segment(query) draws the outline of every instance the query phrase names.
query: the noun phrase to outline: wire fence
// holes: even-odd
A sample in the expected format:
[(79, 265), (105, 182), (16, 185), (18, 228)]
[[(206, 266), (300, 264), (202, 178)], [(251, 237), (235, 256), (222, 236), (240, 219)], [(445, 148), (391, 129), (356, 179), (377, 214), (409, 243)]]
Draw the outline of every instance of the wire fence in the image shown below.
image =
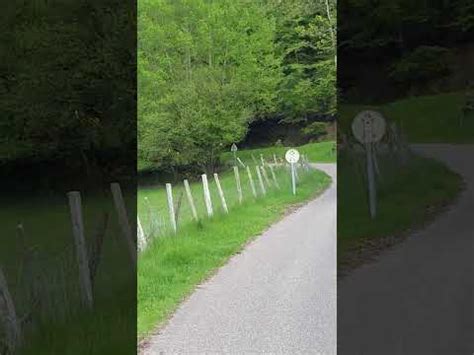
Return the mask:
[[(232, 213), (233, 208), (241, 204), (264, 198), (269, 194), (278, 193), (291, 190), (291, 183), (290, 164), (286, 163), (282, 157), (274, 155), (266, 157), (262, 156), (258, 157), (253, 156), (250, 161), (244, 162), (240, 159), (236, 159), (237, 165), (221, 173), (210, 176), (204, 174), (198, 178), (190, 185), (187, 180), (173, 185), (168, 183), (166, 189), (161, 185), (140, 189), (138, 195), (138, 238), (142, 240), (140, 249), (143, 250), (154, 238), (177, 235), (182, 227), (191, 223), (199, 223), (200, 220), (222, 214)], [(300, 160), (296, 165), (297, 176), (303, 174), (309, 170), (309, 162), (306, 156), (302, 155)], [(188, 192), (185, 185), (189, 186)], [(209, 197), (206, 202), (207, 193)]]

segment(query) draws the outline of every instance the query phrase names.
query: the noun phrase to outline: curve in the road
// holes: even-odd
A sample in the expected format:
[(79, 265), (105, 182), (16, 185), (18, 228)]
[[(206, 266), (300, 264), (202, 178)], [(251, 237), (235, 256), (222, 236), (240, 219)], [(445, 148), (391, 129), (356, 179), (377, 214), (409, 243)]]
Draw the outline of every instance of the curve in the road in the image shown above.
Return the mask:
[(197, 289), (186, 302), (181, 305), (168, 324), (150, 340), (143, 353), (148, 355), (155, 354), (247, 354), (262, 353), (285, 354), (335, 354), (336, 344), (336, 164), (318, 164), (317, 168), (325, 171), (332, 177), (333, 183), (322, 195), (280, 221), (247, 246), (241, 254), (235, 256), (212, 278)]
[(466, 188), (456, 203), (445, 213), (424, 230), (417, 232), (400, 245), (386, 252), (374, 263), (363, 266), (344, 278), (338, 285), (338, 355), (473, 355), (474, 349), (474, 145), (457, 146), (447, 145), (421, 145), (414, 148), (418, 153), (441, 160), (465, 178)]

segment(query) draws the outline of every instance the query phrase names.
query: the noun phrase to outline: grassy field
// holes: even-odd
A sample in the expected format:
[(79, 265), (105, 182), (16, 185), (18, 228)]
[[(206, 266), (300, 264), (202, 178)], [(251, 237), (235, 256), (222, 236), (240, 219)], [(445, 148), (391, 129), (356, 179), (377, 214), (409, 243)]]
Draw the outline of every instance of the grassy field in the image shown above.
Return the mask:
[[(117, 354), (126, 354), (134, 351), (133, 345), (134, 339), (129, 338), (135, 329), (136, 310), (128, 306), (135, 304), (136, 293), (131, 288), (135, 283), (135, 276), (125, 244), (115, 219), (111, 198), (107, 196), (83, 196), (83, 209), (86, 237), (90, 246), (100, 213), (105, 210), (110, 211), (110, 220), (104, 242), (102, 258), (97, 273), (94, 291), (94, 312), (85, 311), (80, 302), (79, 276), (77, 267), (68, 206), (65, 195), (4, 199), (4, 207), (0, 211), (4, 238), (0, 252), (0, 262), (5, 273), (15, 304), (18, 315), (22, 317), (31, 312), (31, 320), (24, 328), (24, 345), (19, 354), (103, 354), (107, 348)], [(19, 221), (24, 225), (26, 240), (26, 247), (35, 250), (24, 258), (20, 257), (25, 250), (17, 236), (16, 226)], [(34, 292), (40, 302), (35, 308), (29, 292)]]
[[(310, 143), (302, 146), (294, 147), (302, 154), (306, 154), (311, 162), (335, 162), (337, 155), (333, 149), (335, 145), (335, 141), (324, 141), (326, 142)], [(285, 152), (291, 147), (275, 146), (262, 148), (246, 150), (241, 150), (237, 152), (237, 155), (242, 161), (253, 162), (252, 154), (256, 159), (260, 159), (260, 154), (263, 154), (264, 159), (272, 161), (274, 153), (279, 158), (283, 159)], [(229, 163), (233, 163), (233, 156), (231, 152), (227, 152), (222, 155), (222, 161)]]
[[(140, 255), (138, 266), (138, 335), (141, 340), (159, 324), (166, 320), (184, 298), (191, 293), (195, 286), (201, 282), (243, 247), (249, 240), (258, 235), (281, 217), (289, 206), (308, 200), (326, 187), (331, 179), (321, 171), (300, 172), (300, 180), (297, 196), (291, 195), (289, 173), (283, 168), (277, 171), (277, 176), (282, 189), (271, 188), (265, 197), (253, 198), (246, 175), (241, 175), (244, 197), (244, 202), (240, 205), (237, 200), (234, 178), (232, 174), (225, 174), (220, 177), (229, 205), (230, 212), (227, 216), (219, 206), (214, 184), (211, 182), (212, 197), (217, 214), (212, 219), (202, 218), (200, 223), (191, 222), (190, 214), (183, 205), (178, 236), (169, 235), (155, 238), (147, 250)], [(164, 212), (164, 194), (162, 189), (139, 190), (139, 213), (146, 215), (145, 195), (158, 212), (159, 205)], [(194, 183), (191, 187), (198, 204), (201, 218), (204, 213), (200, 183)]]
[(378, 183), (378, 212), (375, 220), (371, 220), (368, 210), (367, 190), (365, 176), (365, 160), (363, 156), (355, 157), (345, 153), (339, 154), (338, 176), (338, 264), (343, 266), (352, 256), (352, 252), (362, 246), (366, 241), (389, 236), (397, 235), (426, 221), (432, 212), (437, 210), (447, 202), (452, 200), (459, 192), (462, 182), (461, 178), (439, 162), (429, 159), (412, 156), (405, 165), (398, 162), (394, 158), (389, 156), (379, 159), (381, 174)]
[(399, 123), (410, 142), (427, 143), (443, 142), (446, 143), (470, 143), (474, 142), (474, 112), (468, 115), (461, 122), (462, 112), (462, 108), (464, 104), (464, 94), (458, 92), (427, 96), (413, 97), (378, 106), (346, 105), (340, 105), (338, 109), (338, 117), (339, 127), (346, 132), (350, 132), (350, 127), (352, 120), (357, 113), (365, 109), (374, 109), (383, 113), (386, 118)]
[[(252, 163), (253, 161), (252, 154), (256, 159), (260, 159), (260, 154), (262, 154), (266, 160), (273, 161), (273, 154), (282, 159), (286, 151), (290, 148), (297, 148), (302, 153), (306, 154), (311, 162), (336, 162), (336, 155), (332, 148), (336, 145), (334, 141), (325, 141), (323, 142), (311, 143), (296, 147), (272, 146), (263, 148), (251, 149), (242, 149), (237, 152), (238, 157), (245, 162)], [(222, 162), (229, 165), (233, 164), (233, 154), (230, 152), (226, 152), (221, 155)], [(152, 163), (144, 161), (138, 161), (138, 171), (152, 170)]]

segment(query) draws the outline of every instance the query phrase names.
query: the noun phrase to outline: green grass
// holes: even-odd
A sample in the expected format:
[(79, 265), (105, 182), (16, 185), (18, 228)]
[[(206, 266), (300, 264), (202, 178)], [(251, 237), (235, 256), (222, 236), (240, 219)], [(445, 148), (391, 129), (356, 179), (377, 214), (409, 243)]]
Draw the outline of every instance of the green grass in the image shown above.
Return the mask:
[[(190, 221), (189, 212), (183, 212), (182, 222), (177, 236), (170, 235), (154, 239), (149, 248), (140, 255), (138, 266), (138, 336), (142, 339), (170, 316), (182, 300), (193, 291), (195, 287), (243, 247), (245, 243), (261, 233), (282, 216), (289, 206), (308, 200), (326, 187), (331, 179), (321, 171), (300, 172), (301, 179), (296, 197), (290, 193), (289, 173), (282, 168), (277, 174), (282, 189), (279, 191), (274, 188), (268, 191), (267, 197), (253, 198), (248, 187), (246, 175), (241, 175), (245, 198), (242, 206), (237, 203), (233, 175), (224, 174), (221, 179), (229, 204), (230, 212), (227, 216), (217, 207), (217, 215), (210, 219), (205, 218), (198, 224)], [(139, 191), (139, 214), (143, 209), (143, 199), (146, 194), (157, 205), (164, 196), (162, 191), (153, 191), (148, 189)], [(191, 185), (195, 198), (200, 199), (200, 183)], [(202, 217), (204, 209), (200, 200), (198, 205)], [(219, 205), (214, 192), (213, 199), (215, 206)]]
[(338, 115), (340, 127), (344, 132), (350, 132), (350, 124), (357, 113), (365, 109), (374, 109), (379, 111), (389, 120), (398, 122), (407, 136), (408, 141), (422, 143), (433, 143), (437, 142), (450, 143), (470, 143), (474, 142), (474, 112), (466, 116), (461, 125), (462, 109), (464, 102), (464, 93), (456, 92), (452, 93), (445, 93), (437, 95), (413, 97), (378, 106), (348, 105), (340, 105)]
[[(83, 210), (86, 236), (90, 243), (100, 212), (107, 209), (110, 213), (109, 227), (104, 242), (102, 259), (97, 272), (94, 294), (95, 306), (93, 312), (86, 312), (80, 305), (79, 278), (75, 256), (68, 206), (66, 196), (43, 196), (3, 200), (5, 208), (0, 209), (0, 220), (2, 224), (4, 240), (0, 249), (0, 263), (5, 272), (9, 287), (15, 303), (17, 313), (21, 316), (33, 310), (31, 323), (24, 327), (24, 346), (19, 353), (24, 354), (104, 354), (105, 348), (114, 346), (116, 355), (134, 351), (133, 340), (130, 336), (135, 330), (134, 320), (136, 316), (136, 310), (130, 309), (130, 305), (135, 303), (135, 293), (130, 286), (134, 284), (135, 277), (125, 243), (116, 223), (111, 196), (83, 195)], [(21, 221), (25, 229), (27, 247), (36, 249), (37, 257), (30, 257), (25, 260), (20, 258), (22, 248), (16, 236), (16, 224)], [(37, 282), (31, 282), (37, 278), (25, 279), (26, 275), (22, 270), (22, 263), (28, 261), (34, 264), (29, 268), (39, 278)], [(33, 309), (31, 300), (27, 293), (35, 286), (41, 301), (39, 306)]]
[(397, 235), (426, 221), (432, 211), (437, 209), (455, 197), (459, 191), (462, 183), (461, 177), (451, 171), (438, 161), (414, 156), (404, 165), (398, 162), (396, 158), (388, 156), (380, 159), (379, 163), (382, 175), (378, 183), (378, 212), (375, 220), (371, 220), (368, 210), (367, 192), (365, 176), (365, 163), (364, 156), (350, 156), (345, 152), (339, 155), (338, 176), (338, 260), (341, 265), (350, 255), (350, 251), (368, 239), (378, 238), (393, 235)]
[[(260, 156), (261, 153), (266, 161), (273, 161), (273, 154), (275, 154), (278, 159), (284, 159), (284, 155), (287, 150), (291, 148), (295, 148), (302, 154), (306, 154), (311, 162), (335, 162), (337, 157), (336, 153), (332, 150), (336, 143), (333, 141), (326, 141), (322, 142), (312, 143), (296, 147), (271, 146), (262, 148), (243, 150), (238, 150), (237, 155), (242, 161), (253, 162), (252, 154), (259, 162)], [(233, 154), (230, 152), (225, 152), (221, 157), (223, 161), (230, 164), (233, 163)]]

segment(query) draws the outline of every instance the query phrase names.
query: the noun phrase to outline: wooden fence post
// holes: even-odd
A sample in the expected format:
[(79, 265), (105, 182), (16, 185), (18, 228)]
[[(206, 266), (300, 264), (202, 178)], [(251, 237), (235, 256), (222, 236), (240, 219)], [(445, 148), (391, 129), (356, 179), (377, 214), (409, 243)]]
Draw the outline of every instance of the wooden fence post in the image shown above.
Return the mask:
[(176, 233), (177, 231), (176, 217), (174, 205), (172, 190), (172, 186), (170, 183), (166, 183), (167, 201), (168, 204), (170, 221), (173, 229), (173, 232)]
[(13, 300), (9, 291), (7, 282), (5, 276), (1, 267), (0, 268), (0, 319), (4, 320), (5, 329), (7, 336), (7, 345), (8, 349), (11, 353), (15, 353), (16, 347), (20, 344), (21, 340), (21, 329), (20, 324), (17, 317)]
[(145, 250), (147, 242), (146, 239), (144, 231), (140, 220), (138, 214), (137, 215), (137, 232), (138, 250), (141, 251)]
[(240, 176), (238, 167), (235, 166), (234, 169), (234, 173), (238, 195), (239, 203), (242, 203), (243, 199), (243, 197), (241, 185)]
[(82, 297), (83, 302), (87, 307), (92, 308), (93, 304), (92, 288), (90, 276), (90, 271), (84, 232), (81, 197), (80, 192), (76, 191), (72, 191), (67, 194), (69, 203), (70, 212), (73, 234), (75, 243), (76, 255), (79, 268)]
[(262, 175), (260, 169), (260, 168), (257, 164), (256, 169), (257, 175), (259, 182), (260, 187), (263, 195), (266, 195), (266, 190), (263, 182)]
[(255, 198), (256, 196), (257, 198), (257, 194), (255, 186), (251, 172), (250, 168), (248, 165), (246, 168), (249, 180), (249, 182), (252, 192)]
[(214, 179), (216, 183), (219, 195), (221, 200), (222, 206), (225, 212), (228, 213), (228, 209), (225, 198), (223, 190), (220, 183), (219, 178), (217, 173), (214, 173)]
[(274, 164), (277, 165), (278, 165), (278, 163), (277, 158), (275, 152), (273, 155)]
[(187, 179), (185, 179), (184, 182), (185, 189), (188, 201), (190, 205), (193, 217), (195, 221), (198, 221), (198, 217), (194, 202), (190, 187), (189, 183)]
[(264, 154), (260, 154), (260, 158), (262, 166), (266, 165), (265, 164), (265, 161), (263, 155)]
[(266, 170), (264, 166), (262, 164), (261, 169), (262, 173), (265, 181), (268, 187), (271, 188), (272, 186), (272, 184), (269, 178)]
[(271, 173), (274, 183), (275, 186), (279, 189), (280, 189), (280, 186), (276, 177), (276, 174), (275, 174), (273, 166), (270, 165), (270, 169)]
[(213, 211), (212, 202), (210, 194), (208, 182), (206, 174), (202, 174), (201, 178), (202, 178), (203, 187), (205, 203), (207, 211), (208, 216), (210, 217), (213, 215)]
[(121, 189), (119, 183), (112, 183), (110, 186), (120, 226), (129, 248), (130, 257), (131, 257), (134, 267), (136, 266), (137, 257), (136, 252), (136, 245), (133, 236), (124, 201)]

